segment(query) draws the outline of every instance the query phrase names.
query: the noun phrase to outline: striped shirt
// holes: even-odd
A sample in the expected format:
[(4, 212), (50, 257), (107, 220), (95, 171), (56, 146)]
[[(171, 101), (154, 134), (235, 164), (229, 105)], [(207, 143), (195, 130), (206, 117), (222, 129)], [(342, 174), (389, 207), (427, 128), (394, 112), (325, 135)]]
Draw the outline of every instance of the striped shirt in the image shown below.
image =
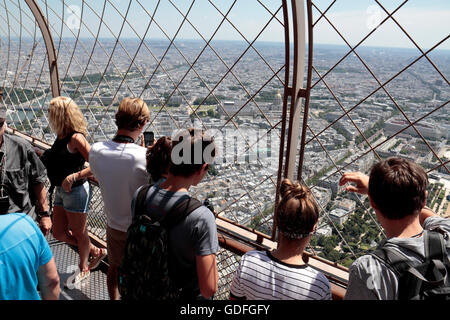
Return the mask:
[(254, 250), (247, 253), (241, 258), (240, 263), (236, 271), (230, 290), (230, 296), (237, 299), (260, 300), (331, 300), (331, 287), (327, 278), (321, 273), (306, 265), (293, 265), (285, 263), (272, 256), (270, 252), (258, 251)]

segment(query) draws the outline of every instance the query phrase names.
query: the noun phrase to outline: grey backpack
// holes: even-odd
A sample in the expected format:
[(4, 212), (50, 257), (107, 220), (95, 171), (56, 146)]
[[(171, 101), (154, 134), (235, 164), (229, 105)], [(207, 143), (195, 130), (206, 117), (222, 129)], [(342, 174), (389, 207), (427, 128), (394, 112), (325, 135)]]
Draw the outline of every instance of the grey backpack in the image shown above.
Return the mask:
[(444, 235), (437, 231), (432, 231), (424, 230), (424, 238), (425, 260), (419, 263), (412, 263), (407, 257), (396, 250), (382, 244), (378, 249), (371, 253), (372, 256), (386, 264), (397, 276), (398, 280), (398, 300), (450, 300), (450, 262), (445, 244), (448, 234)]

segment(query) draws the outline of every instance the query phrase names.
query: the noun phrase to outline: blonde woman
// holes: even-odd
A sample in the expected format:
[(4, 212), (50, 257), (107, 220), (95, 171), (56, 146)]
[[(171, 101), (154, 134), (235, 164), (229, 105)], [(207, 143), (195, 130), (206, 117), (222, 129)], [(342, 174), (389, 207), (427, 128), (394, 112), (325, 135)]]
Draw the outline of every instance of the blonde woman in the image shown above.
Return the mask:
[[(56, 176), (51, 183), (55, 185), (55, 192), (53, 210), (53, 236), (59, 240), (78, 247), (80, 259), (79, 270), (73, 277), (69, 277), (71, 284), (65, 282), (65, 286), (71, 288), (70, 284), (74, 285), (89, 277), (91, 270), (97, 267), (100, 262), (106, 255), (106, 250), (98, 248), (91, 244), (86, 227), (87, 215), (91, 193), (89, 184), (87, 180), (92, 174), (89, 167), (84, 168), (89, 156), (90, 146), (85, 137), (87, 133), (87, 127), (85, 119), (77, 105), (72, 99), (65, 97), (58, 97), (51, 100), (49, 110), (49, 125), (58, 136), (51, 149), (53, 157), (57, 159), (57, 164), (48, 169), (48, 175)], [(89, 264), (89, 254), (93, 257)]]
[(311, 192), (307, 187), (293, 182), (288, 179), (283, 179), (280, 190), (281, 199), (278, 205), (276, 220), (279, 233), (277, 250), (269, 251), (250, 251), (243, 256), (237, 269), (231, 286), (230, 299), (265, 300), (331, 300), (331, 289), (329, 281), (323, 274), (310, 267), (303, 257), (303, 253), (316, 227), (319, 216), (319, 210)]

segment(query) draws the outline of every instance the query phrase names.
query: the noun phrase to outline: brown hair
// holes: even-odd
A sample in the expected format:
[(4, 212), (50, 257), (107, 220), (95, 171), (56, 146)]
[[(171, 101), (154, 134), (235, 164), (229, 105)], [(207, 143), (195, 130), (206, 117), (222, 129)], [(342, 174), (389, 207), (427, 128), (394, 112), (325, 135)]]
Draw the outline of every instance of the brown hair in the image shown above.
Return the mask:
[(279, 230), (284, 236), (290, 239), (302, 239), (309, 235), (313, 230), (314, 226), (317, 222), (319, 217), (319, 208), (311, 192), (307, 187), (296, 182), (295, 183), (288, 179), (284, 179), (281, 184), (280, 191), (280, 195), (281, 199), (277, 208), (276, 222)]
[[(191, 128), (181, 132), (174, 138), (172, 143), (171, 162), (169, 172), (175, 176), (189, 177), (202, 168), (205, 163), (212, 164), (215, 153), (215, 146), (213, 137), (209, 136), (203, 130)], [(208, 157), (205, 157), (205, 153), (209, 152)], [(184, 155), (184, 151), (188, 151), (188, 154)]]
[(418, 214), (423, 207), (426, 197), (426, 192), (428, 185), (428, 178), (424, 169), (413, 162), (405, 159), (392, 157), (377, 163), (372, 167), (369, 180), (369, 195), (375, 205), (386, 218), (394, 220), (403, 218), (410, 215)]
[(86, 121), (83, 115), (78, 106), (71, 98), (65, 97), (60, 96), (60, 97), (53, 98), (50, 102), (48, 113), (49, 115), (49, 123), (53, 131), (59, 136), (64, 137), (73, 132), (77, 132), (81, 133), (86, 136), (87, 132), (87, 126)]
[(161, 179), (163, 175), (168, 173), (168, 169), (170, 165), (170, 159), (172, 148), (172, 138), (163, 136), (159, 139), (151, 149), (148, 149), (146, 156), (147, 161), (147, 165), (146, 167), (147, 171), (151, 176), (152, 180), (155, 182)]
[(118, 110), (115, 116), (116, 122), (118, 129), (124, 129), (132, 131), (137, 129), (146, 122), (145, 121), (150, 119), (150, 112), (146, 103), (142, 99), (138, 98), (124, 98), (121, 102), (119, 106)]

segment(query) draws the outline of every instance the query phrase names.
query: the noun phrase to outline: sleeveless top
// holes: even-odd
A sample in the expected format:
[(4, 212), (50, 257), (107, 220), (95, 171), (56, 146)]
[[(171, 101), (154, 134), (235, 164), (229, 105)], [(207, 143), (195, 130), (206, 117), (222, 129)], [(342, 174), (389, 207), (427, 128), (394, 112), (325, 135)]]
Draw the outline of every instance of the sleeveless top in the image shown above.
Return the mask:
[[(78, 132), (72, 132), (65, 137), (61, 139), (57, 138), (51, 148), (54, 155), (58, 160), (58, 164), (55, 169), (57, 176), (55, 183), (56, 186), (61, 186), (63, 181), (67, 176), (71, 174), (79, 171), (84, 168), (85, 160), (83, 156), (79, 152), (75, 153), (70, 153), (68, 149), (68, 145), (73, 135)], [(82, 179), (75, 182), (72, 186), (75, 187), (83, 184), (87, 179)]]

